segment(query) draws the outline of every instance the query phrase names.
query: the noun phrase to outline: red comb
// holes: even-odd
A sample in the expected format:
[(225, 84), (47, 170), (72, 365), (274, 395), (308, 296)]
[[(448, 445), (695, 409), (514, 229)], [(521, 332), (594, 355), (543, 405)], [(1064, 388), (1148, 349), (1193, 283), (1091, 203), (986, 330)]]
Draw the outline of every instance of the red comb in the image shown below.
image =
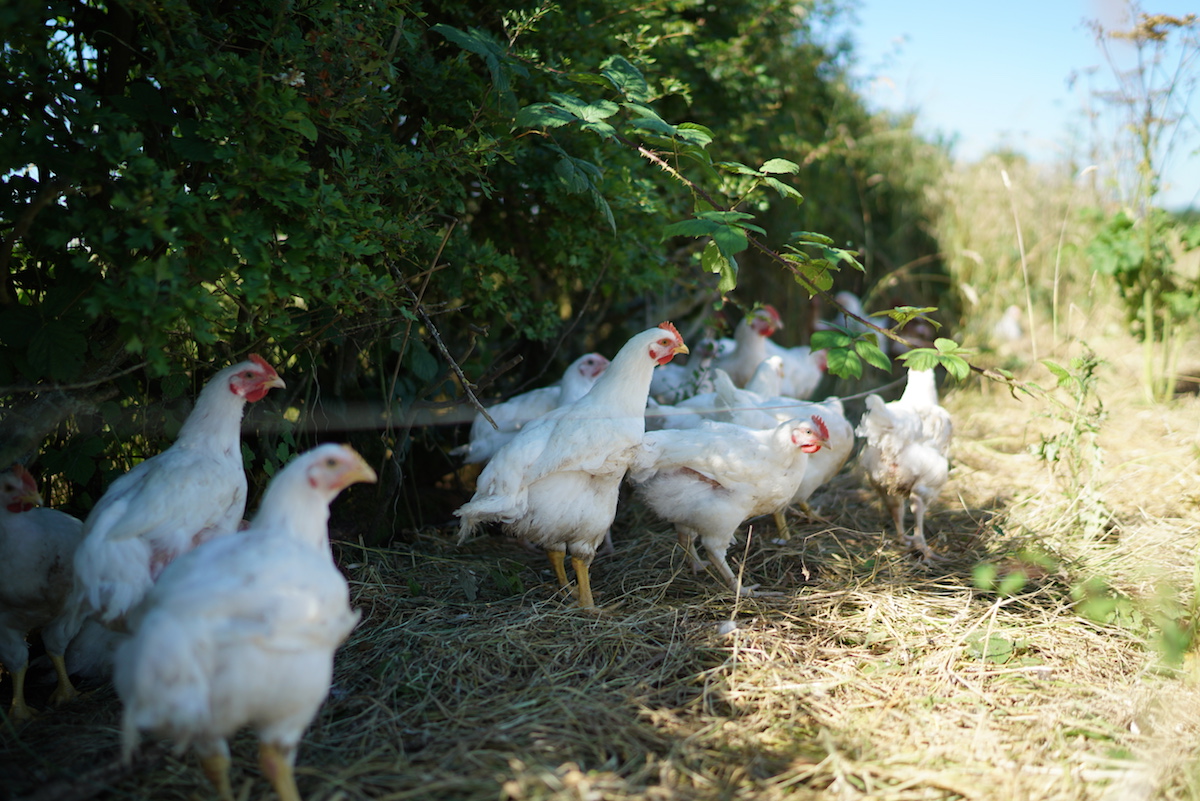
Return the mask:
[(821, 417), (817, 415), (811, 417), (816, 426), (822, 439), (827, 440), (829, 439), (829, 432), (825, 423)]
[(658, 328), (665, 330), (673, 334), (677, 338), (682, 342), (682, 337), (674, 325), (670, 321), (666, 321), (659, 324)]
[(257, 354), (250, 354), (248, 359), (260, 367), (269, 375), (277, 375), (276, 371), (267, 361)]
[(770, 304), (764, 304), (761, 308), (767, 312), (773, 319), (777, 321), (781, 320), (781, 316), (774, 306)]

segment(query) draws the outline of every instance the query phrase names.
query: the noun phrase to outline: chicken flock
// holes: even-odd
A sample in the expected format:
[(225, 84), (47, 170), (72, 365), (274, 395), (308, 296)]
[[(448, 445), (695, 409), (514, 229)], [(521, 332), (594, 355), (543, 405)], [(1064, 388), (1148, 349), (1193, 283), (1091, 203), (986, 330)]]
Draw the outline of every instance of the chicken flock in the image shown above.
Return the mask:
[[(228, 738), (245, 726), (257, 732), (263, 771), (284, 801), (300, 799), (292, 773), (299, 740), (329, 692), (334, 653), (359, 622), (328, 539), (329, 505), (341, 490), (356, 482), (375, 482), (373, 469), (347, 445), (325, 444), (299, 455), (273, 477), (250, 523), (245, 523), (247, 484), (242, 465), (240, 423), (245, 408), (285, 383), (270, 364), (256, 355), (216, 373), (202, 390), (174, 445), (115, 480), (83, 521), (44, 506), (34, 477), (20, 464), (0, 475), (0, 661), (12, 677), (11, 721), (25, 722), (36, 714), (25, 701), (29, 633), (39, 631), (59, 682), (50, 700), (57, 706), (75, 697), (65, 657), (72, 638), (98, 642), (123, 707), (123, 756), (130, 759), (143, 731), (169, 737), (180, 749), (192, 747), (221, 800), (232, 799)], [(692, 351), (669, 321), (635, 335), (610, 360), (596, 352), (574, 360), (558, 382), (492, 406), (474, 420), (468, 443), (450, 452), (468, 463), (483, 463), (472, 498), (457, 510), (460, 544), (483, 524), (498, 524), (508, 535), (546, 552), (559, 587), (571, 591), (565, 561), (570, 557), (578, 606), (597, 609), (589, 569), (613, 526), (624, 482), (647, 508), (672, 527), (694, 571), (710, 566), (730, 591), (747, 597), (781, 594), (742, 580), (726, 559), (738, 530), (747, 520), (771, 514), (778, 538), (788, 538), (787, 513), (793, 506), (812, 519), (808, 499), (845, 466), (860, 439), (859, 465), (891, 515), (899, 539), (927, 561), (936, 558), (925, 536), (926, 512), (948, 478), (951, 419), (940, 406), (933, 372), (910, 370), (904, 396), (890, 404), (871, 394), (856, 427), (847, 418), (842, 399), (809, 400), (824, 374), (824, 354), (779, 346), (769, 338), (782, 324), (774, 308), (763, 305), (744, 316), (731, 340), (702, 339)], [(913, 511), (914, 529), (905, 528), (905, 507)], [(691, 355), (686, 365), (672, 364), (675, 355)]]

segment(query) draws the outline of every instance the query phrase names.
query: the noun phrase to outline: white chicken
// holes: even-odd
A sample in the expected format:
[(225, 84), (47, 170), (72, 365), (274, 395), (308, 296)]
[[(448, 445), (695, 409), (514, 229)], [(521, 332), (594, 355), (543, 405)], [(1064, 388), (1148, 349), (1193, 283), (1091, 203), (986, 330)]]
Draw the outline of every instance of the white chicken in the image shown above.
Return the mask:
[(744, 387), (751, 378), (758, 366), (769, 354), (767, 350), (767, 338), (783, 325), (777, 309), (770, 305), (764, 305), (749, 312), (736, 326), (734, 334), (734, 347), (731, 352), (718, 356), (713, 364), (726, 372), (737, 387)]
[(240, 424), (246, 403), (261, 400), (271, 388), (285, 386), (273, 367), (257, 355), (220, 371), (206, 384), (171, 448), (140, 463), (110, 485), (84, 522), (84, 538), (75, 555), (75, 599), (81, 615), (96, 614), (103, 624), (119, 627), (120, 618), (141, 599), (168, 563), (206, 540), (235, 531), (244, 513), (247, 486), (241, 452)]
[(767, 357), (759, 366), (745, 389), (740, 389), (734, 385), (730, 377), (721, 368), (713, 368), (711, 375), (713, 390), (699, 393), (672, 405), (660, 404), (651, 399), (647, 407), (647, 430), (697, 428), (706, 421), (732, 422), (734, 410), (755, 406), (761, 403), (767, 394), (774, 395), (778, 394), (781, 382), (782, 360), (778, 357)]
[(283, 801), (299, 801), (292, 770), (299, 740), (329, 692), (334, 652), (356, 625), (361, 613), (350, 608), (348, 584), (334, 563), (328, 537), (329, 504), (342, 489), (357, 481), (375, 482), (375, 471), (350, 447), (326, 443), (295, 458), (274, 477), (249, 528), (240, 534), (207, 542), (169, 564), (141, 604), (129, 614), (133, 636), (117, 650), (113, 680), (123, 704), (123, 757), (128, 762), (143, 729), (174, 739), (180, 750), (193, 745), (205, 773), (225, 801), (232, 799), (228, 739), (244, 726), (252, 726), (260, 741), (260, 765)]
[(559, 382), (514, 396), (508, 400), (488, 407), (488, 412), (499, 428), (493, 427), (482, 414), (477, 414), (473, 421), (467, 445), (460, 446), (450, 451), (451, 455), (464, 455), (464, 464), (486, 462), (526, 424), (563, 404), (573, 402), (588, 392), (597, 379), (609, 365), (609, 359), (598, 353), (589, 353), (577, 359), (568, 366)]
[(778, 357), (782, 360), (781, 369), (781, 386), (778, 391), (764, 394), (778, 394), (803, 399), (810, 397), (820, 383), (827, 368), (827, 361), (824, 351), (813, 352), (809, 346), (784, 347), (767, 338), (765, 345), (765, 350), (769, 357)]
[(688, 349), (673, 324), (667, 323), (635, 335), (622, 347), (588, 394), (571, 404), (564, 405), (524, 427), (482, 470), (473, 499), (454, 512), (460, 519), (459, 543), (463, 543), (478, 524), (499, 521), (510, 535), (545, 548), (560, 586), (567, 587), (564, 559), (569, 550), (578, 586), (579, 607), (594, 607), (588, 570), (598, 547), (615, 517), (620, 484), (639, 447), (646, 428), (644, 414), (653, 369)]
[[(900, 399), (887, 404), (876, 394), (866, 398), (867, 410), (857, 429), (857, 434), (867, 439), (859, 458), (869, 480), (890, 512), (899, 538), (905, 544), (920, 552), (924, 561), (931, 561), (933, 553), (924, 536), (924, 521), (927, 509), (948, 479), (949, 464), (948, 459), (952, 430), (952, 421), (948, 412), (939, 405), (934, 372), (929, 370), (920, 371), (909, 369), (905, 391)], [(914, 515), (914, 532), (907, 536), (904, 522), (906, 503), (910, 504)]]
[[(804, 412), (819, 415), (827, 425), (828, 441), (821, 450), (811, 455), (804, 477), (791, 500), (810, 519), (819, 519), (809, 506), (808, 501), (815, 491), (826, 484), (841, 471), (854, 449), (855, 437), (854, 428), (845, 416), (844, 407), (840, 398), (832, 397), (804, 408)], [(780, 529), (781, 535), (785, 539), (789, 536), (787, 528), (784, 524)], [(777, 518), (777, 528), (780, 522)]]
[[(760, 429), (772, 428), (790, 419), (820, 415), (828, 428), (828, 443), (810, 456), (805, 475), (791, 501), (810, 519), (818, 518), (807, 503), (812, 494), (839, 473), (854, 449), (854, 428), (846, 417), (842, 401), (834, 396), (822, 402), (804, 401), (782, 395), (767, 396), (723, 386), (717, 406), (730, 408), (729, 421), (749, 428)], [(785, 540), (790, 539), (790, 531), (786, 521), (786, 508), (780, 508), (774, 516), (779, 538)]]
[(695, 538), (703, 542), (710, 561), (728, 587), (744, 596), (763, 595), (757, 585), (741, 586), (725, 558), (739, 524), (754, 516), (776, 512), (791, 500), (804, 475), (810, 455), (820, 450), (829, 439), (825, 424), (817, 415), (807, 419), (790, 420), (769, 430), (755, 430), (728, 423), (708, 422), (696, 429), (647, 432), (643, 447), (629, 475), (636, 492), (656, 514), (674, 524), (680, 544), (686, 549), (695, 570), (703, 567), (695, 551)]
[(40, 627), (42, 639), (58, 677), (58, 684), (50, 700), (60, 704), (76, 695), (65, 666), (64, 655), (72, 633), (67, 605), (72, 590), (72, 558), (82, 534), (82, 522), (61, 511), (41, 507), (42, 500), (35, 478), (20, 464), (0, 475), (0, 661), (13, 677), (13, 695), (9, 716), (16, 721), (30, 720), (34, 712), (26, 705), (24, 688), (28, 662), (27, 634)]

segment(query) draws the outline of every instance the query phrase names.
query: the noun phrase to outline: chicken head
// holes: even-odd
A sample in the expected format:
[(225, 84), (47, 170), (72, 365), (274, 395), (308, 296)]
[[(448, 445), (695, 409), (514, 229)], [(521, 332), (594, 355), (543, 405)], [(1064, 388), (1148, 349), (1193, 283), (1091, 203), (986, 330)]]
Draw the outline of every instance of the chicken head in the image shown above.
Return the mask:
[(257, 354), (251, 354), (245, 363), (243, 369), (237, 371), (229, 380), (229, 388), (232, 393), (244, 398), (248, 402), (255, 402), (261, 400), (273, 388), (285, 388), (285, 384), (276, 371), (267, 361)]
[(783, 328), (782, 318), (776, 309), (771, 304), (766, 304), (751, 312), (749, 318), (749, 326), (762, 337), (770, 337), (775, 331)]
[(330, 500), (346, 487), (359, 482), (373, 483), (377, 481), (377, 474), (356, 451), (348, 445), (326, 449), (323, 457), (309, 464), (306, 470), (307, 483), (314, 489), (329, 496)]
[(0, 502), (11, 512), (17, 513), (28, 511), (34, 507), (42, 505), (43, 501), (37, 487), (36, 481), (24, 466), (15, 463), (13, 468), (7, 473), (0, 477)]
[(659, 365), (667, 364), (677, 354), (688, 354), (689, 350), (675, 326), (669, 322), (663, 322), (657, 327), (667, 332), (651, 344), (649, 350), (650, 357)]

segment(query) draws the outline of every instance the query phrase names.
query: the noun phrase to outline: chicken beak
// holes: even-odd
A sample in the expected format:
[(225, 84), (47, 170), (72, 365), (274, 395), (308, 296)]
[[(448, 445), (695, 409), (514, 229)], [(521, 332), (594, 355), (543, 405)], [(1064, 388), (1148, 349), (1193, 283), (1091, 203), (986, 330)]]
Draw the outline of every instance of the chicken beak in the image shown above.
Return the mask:
[(44, 505), (44, 499), (36, 489), (23, 494), (15, 500), (23, 507), (39, 507)]
[(677, 355), (680, 354), (685, 354), (685, 355), (690, 353), (689, 348), (682, 341), (673, 349), (673, 354)]
[(343, 474), (344, 482), (343, 487), (351, 484), (360, 482), (367, 483), (377, 483), (377, 475), (373, 468), (349, 445), (342, 445), (351, 457), (351, 464)]
[(282, 378), (277, 374), (272, 378), (263, 384), (263, 387), (267, 389), (274, 388), (286, 388), (286, 385)]

